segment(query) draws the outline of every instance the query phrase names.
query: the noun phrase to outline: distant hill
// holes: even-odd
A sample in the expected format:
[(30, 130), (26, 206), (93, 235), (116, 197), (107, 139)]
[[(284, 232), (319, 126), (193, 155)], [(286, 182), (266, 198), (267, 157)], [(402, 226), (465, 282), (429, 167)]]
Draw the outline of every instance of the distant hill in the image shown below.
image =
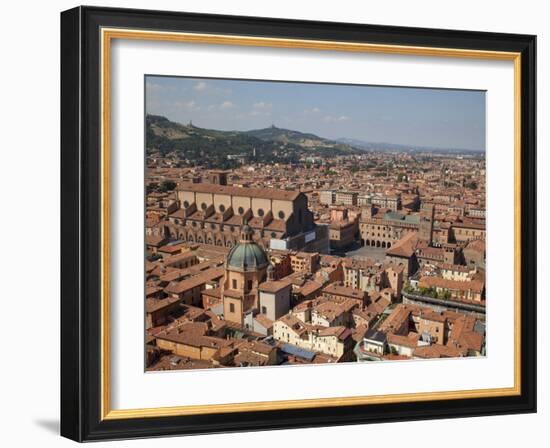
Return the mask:
[(273, 126), (267, 128), (255, 130), (247, 131), (246, 134), (253, 136), (266, 141), (274, 141), (284, 143), (293, 143), (301, 145), (312, 145), (316, 144), (319, 145), (332, 144), (335, 143), (310, 133), (304, 133), (297, 131), (280, 128)]
[(310, 151), (324, 151), (333, 150), (337, 154), (346, 154), (361, 153), (361, 149), (347, 143), (328, 139), (320, 137), (314, 134), (281, 128), (272, 125), (271, 127), (255, 130), (245, 131), (246, 134), (260, 139), (264, 141), (275, 142), (286, 145), (291, 144), (299, 146)]
[(371, 142), (350, 138), (340, 138), (335, 141), (368, 151), (391, 152), (429, 152), (437, 154), (483, 154), (485, 151), (459, 148), (441, 148), (422, 146), (398, 144), (383, 142)]
[(146, 115), (146, 148), (148, 153), (159, 152), (163, 155), (175, 153), (189, 165), (205, 165), (220, 168), (230, 168), (236, 165), (235, 156), (251, 157), (255, 153), (255, 160), (265, 162), (297, 162), (303, 155), (329, 157), (339, 155), (361, 153), (361, 150), (345, 143), (337, 142), (325, 139), (312, 134), (302, 133), (298, 131), (277, 128), (273, 126), (269, 128), (247, 131), (224, 131), (200, 128), (191, 124), (184, 124), (173, 122), (163, 116)]
[(267, 128), (247, 131), (228, 131), (200, 128), (191, 123), (185, 124), (174, 122), (165, 117), (156, 115), (146, 115), (146, 149), (148, 154), (158, 153), (162, 155), (175, 154), (183, 165), (192, 166), (200, 165), (209, 168), (230, 169), (240, 165), (243, 160), (267, 163), (297, 163), (305, 157), (322, 157), (327, 158), (343, 155), (361, 154), (366, 151), (407, 152), (430, 152), (444, 154), (482, 154), (484, 152), (458, 149), (443, 149), (385, 143), (376, 143), (346, 138), (335, 140), (326, 139), (313, 134), (271, 126)]

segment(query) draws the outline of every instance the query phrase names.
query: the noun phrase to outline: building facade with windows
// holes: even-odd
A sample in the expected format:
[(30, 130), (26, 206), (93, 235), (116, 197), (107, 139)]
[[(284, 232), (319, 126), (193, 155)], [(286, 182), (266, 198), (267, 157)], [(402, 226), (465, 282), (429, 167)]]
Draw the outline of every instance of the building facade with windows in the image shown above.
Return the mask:
[(267, 255), (263, 249), (252, 240), (252, 230), (246, 223), (241, 230), (241, 241), (233, 247), (226, 259), (224, 280), (221, 286), (221, 295), (223, 302), (223, 313), (224, 319), (241, 327), (246, 326), (246, 321), (252, 319), (252, 315), (258, 308), (258, 286), (267, 279), (267, 269), (270, 264)]
[[(312, 213), (309, 209), (307, 196), (299, 191), (288, 191), (269, 188), (251, 188), (223, 185), (224, 178), (217, 180), (222, 183), (197, 183), (185, 182), (178, 185), (176, 195), (180, 207), (168, 216), (168, 222), (164, 226), (164, 235), (172, 239), (219, 246), (232, 247), (238, 243), (240, 228), (246, 221), (251, 229), (253, 240), (264, 247), (270, 247), (271, 240), (282, 240), (288, 248), (309, 250), (310, 247), (318, 249), (328, 245), (328, 232), (315, 225)], [(326, 242), (320, 241), (324, 238)]]

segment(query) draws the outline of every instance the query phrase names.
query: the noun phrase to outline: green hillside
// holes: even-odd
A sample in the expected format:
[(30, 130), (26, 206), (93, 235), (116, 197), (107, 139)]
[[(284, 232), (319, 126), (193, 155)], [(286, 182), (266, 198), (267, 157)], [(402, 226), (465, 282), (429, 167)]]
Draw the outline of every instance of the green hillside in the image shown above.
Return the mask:
[(239, 131), (224, 131), (200, 128), (190, 124), (185, 125), (173, 122), (164, 117), (155, 115), (146, 115), (146, 145), (147, 153), (160, 152), (163, 156), (174, 154), (186, 165), (202, 165), (224, 169), (234, 167), (239, 164), (239, 157), (261, 162), (280, 163), (289, 163), (298, 162), (300, 158), (306, 155), (328, 157), (345, 154), (361, 153), (361, 151), (347, 144), (332, 141), (310, 134), (273, 127), (243, 132)]

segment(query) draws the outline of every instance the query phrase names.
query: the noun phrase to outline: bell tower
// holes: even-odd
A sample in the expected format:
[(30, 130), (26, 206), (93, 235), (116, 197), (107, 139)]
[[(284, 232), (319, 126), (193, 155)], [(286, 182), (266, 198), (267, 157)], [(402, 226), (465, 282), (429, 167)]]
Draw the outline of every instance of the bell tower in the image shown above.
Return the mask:
[(240, 233), (240, 242), (231, 249), (226, 259), (224, 280), (221, 289), (225, 320), (235, 323), (246, 328), (247, 317), (258, 305), (258, 287), (260, 283), (264, 282), (267, 276), (267, 269), (270, 264), (266, 253), (253, 239), (253, 230), (245, 221)]
[(419, 239), (428, 242), (428, 244), (431, 244), (433, 239), (433, 230), (434, 212), (435, 208), (434, 208), (433, 204), (428, 204), (420, 211), (419, 235)]

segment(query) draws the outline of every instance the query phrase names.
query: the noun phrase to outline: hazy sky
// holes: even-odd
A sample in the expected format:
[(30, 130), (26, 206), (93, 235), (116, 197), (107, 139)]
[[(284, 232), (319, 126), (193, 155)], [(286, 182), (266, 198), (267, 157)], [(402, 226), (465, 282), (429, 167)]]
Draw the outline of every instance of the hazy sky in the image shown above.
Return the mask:
[(268, 127), (274, 124), (278, 127), (313, 133), (331, 139), (346, 137), (372, 142), (381, 142), (445, 148), (455, 148), (485, 150), (485, 92), (473, 91), (363, 86), (306, 83), (224, 80), (146, 76), (146, 113), (162, 115), (173, 121), (186, 123), (192, 120), (194, 125), (205, 128), (225, 130), (248, 130)]

